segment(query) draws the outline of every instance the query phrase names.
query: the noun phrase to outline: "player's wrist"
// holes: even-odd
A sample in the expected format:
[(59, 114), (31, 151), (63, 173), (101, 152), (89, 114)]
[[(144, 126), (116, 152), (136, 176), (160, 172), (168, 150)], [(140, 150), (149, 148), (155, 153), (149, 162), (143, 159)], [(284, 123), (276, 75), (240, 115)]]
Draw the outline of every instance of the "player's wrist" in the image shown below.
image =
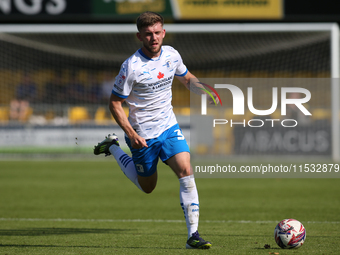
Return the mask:
[(137, 134), (135, 130), (131, 129), (133, 130), (130, 130), (125, 132), (128, 138), (132, 141), (133, 141), (137, 139), (138, 139), (139, 135)]

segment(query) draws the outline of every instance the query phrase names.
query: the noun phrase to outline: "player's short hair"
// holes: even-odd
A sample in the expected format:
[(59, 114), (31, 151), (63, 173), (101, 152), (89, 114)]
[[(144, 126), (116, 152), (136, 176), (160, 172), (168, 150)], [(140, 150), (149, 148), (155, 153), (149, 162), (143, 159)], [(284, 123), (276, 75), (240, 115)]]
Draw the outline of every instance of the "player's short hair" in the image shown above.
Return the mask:
[(136, 22), (139, 33), (140, 32), (142, 28), (150, 26), (152, 26), (157, 23), (161, 23), (163, 27), (164, 23), (164, 19), (160, 14), (153, 12), (147, 11), (143, 13), (138, 17)]

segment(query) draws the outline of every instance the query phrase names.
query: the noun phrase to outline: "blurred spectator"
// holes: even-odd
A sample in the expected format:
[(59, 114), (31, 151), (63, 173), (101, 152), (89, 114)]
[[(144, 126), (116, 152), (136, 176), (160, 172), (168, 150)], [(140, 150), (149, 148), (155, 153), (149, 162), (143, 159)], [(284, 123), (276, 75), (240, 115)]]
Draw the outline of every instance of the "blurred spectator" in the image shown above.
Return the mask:
[(61, 72), (57, 72), (52, 80), (48, 82), (45, 86), (45, 95), (43, 101), (44, 103), (51, 104), (60, 104), (67, 103), (67, 92), (65, 84), (63, 84), (62, 80), (62, 76)]
[(99, 104), (101, 100), (101, 87), (96, 78), (95, 74), (91, 73), (89, 73), (88, 78), (88, 102), (92, 104)]
[(86, 96), (85, 87), (83, 83), (81, 82), (76, 74), (77, 73), (72, 73), (70, 80), (70, 82), (67, 87), (67, 91), (68, 101), (70, 104), (82, 104), (87, 103)]
[(108, 105), (110, 97), (112, 93), (112, 90), (114, 85), (115, 77), (112, 76), (110, 72), (106, 71), (105, 74), (104, 81), (102, 82), (101, 97), (101, 102)]
[(32, 79), (31, 75), (27, 72), (25, 72), (22, 77), (22, 81), (21, 82), (16, 88), (16, 98), (10, 101), (10, 119), (13, 120), (26, 121), (29, 116), (30, 108), (30, 103), (35, 103), (38, 98), (37, 90), (37, 86), (36, 85)]

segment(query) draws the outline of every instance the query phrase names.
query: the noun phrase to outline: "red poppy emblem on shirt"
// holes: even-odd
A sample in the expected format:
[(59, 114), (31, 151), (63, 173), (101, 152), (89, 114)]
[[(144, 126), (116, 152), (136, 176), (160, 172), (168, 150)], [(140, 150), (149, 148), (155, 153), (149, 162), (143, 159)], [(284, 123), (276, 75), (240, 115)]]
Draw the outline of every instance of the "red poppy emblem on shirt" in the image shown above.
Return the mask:
[(164, 74), (160, 72), (159, 73), (157, 77), (159, 79), (163, 78), (164, 76)]

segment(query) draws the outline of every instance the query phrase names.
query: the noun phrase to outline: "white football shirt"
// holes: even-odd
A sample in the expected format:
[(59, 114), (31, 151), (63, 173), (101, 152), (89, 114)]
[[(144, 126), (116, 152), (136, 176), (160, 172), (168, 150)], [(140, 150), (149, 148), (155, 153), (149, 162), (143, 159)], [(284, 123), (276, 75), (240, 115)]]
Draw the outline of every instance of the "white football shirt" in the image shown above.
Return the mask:
[(172, 83), (175, 76), (185, 76), (188, 71), (182, 60), (181, 56), (175, 49), (170, 46), (162, 46), (160, 56), (152, 59), (146, 56), (141, 49), (138, 50), (122, 64), (119, 74), (115, 77), (115, 82), (112, 93), (121, 98), (125, 98), (126, 102), (129, 107), (129, 115), (128, 119), (131, 125), (142, 138), (149, 139), (154, 138), (159, 136), (166, 130), (177, 123), (171, 102), (172, 100)]

